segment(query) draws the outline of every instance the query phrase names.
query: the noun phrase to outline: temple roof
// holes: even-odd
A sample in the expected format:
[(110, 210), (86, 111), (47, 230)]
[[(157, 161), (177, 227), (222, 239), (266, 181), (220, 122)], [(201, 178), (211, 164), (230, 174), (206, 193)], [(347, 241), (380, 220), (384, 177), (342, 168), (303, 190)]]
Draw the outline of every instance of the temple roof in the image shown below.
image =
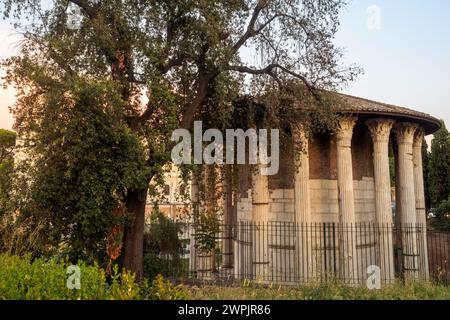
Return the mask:
[(421, 112), (406, 108), (380, 102), (373, 101), (366, 99), (339, 93), (339, 96), (343, 101), (335, 111), (338, 112), (359, 114), (360, 115), (373, 115), (388, 116), (400, 121), (406, 121), (417, 122), (423, 126), (427, 134), (435, 133), (440, 127), (440, 121), (436, 118), (426, 113)]

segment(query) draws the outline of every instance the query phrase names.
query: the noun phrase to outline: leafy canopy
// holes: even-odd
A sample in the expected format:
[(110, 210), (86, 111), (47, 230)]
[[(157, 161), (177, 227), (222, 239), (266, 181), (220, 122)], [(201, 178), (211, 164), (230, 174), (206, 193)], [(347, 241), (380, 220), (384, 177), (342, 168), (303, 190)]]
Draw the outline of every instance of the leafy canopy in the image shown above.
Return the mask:
[[(7, 72), (5, 82), (16, 87), (18, 94), (16, 102), (12, 109), (15, 117), (15, 128), (28, 147), (30, 169), (27, 173), (29, 190), (23, 193), (23, 212), (46, 222), (48, 238), (53, 242), (68, 241), (71, 247), (79, 251), (95, 252), (101, 250), (108, 228), (115, 223), (111, 212), (116, 205), (127, 205), (126, 198), (134, 191), (145, 190), (150, 180), (161, 175), (161, 169), (170, 156), (170, 136), (174, 128), (190, 128), (194, 118), (216, 119), (212, 123), (227, 121), (232, 113), (233, 99), (242, 94), (257, 96), (298, 83), (316, 100), (322, 102), (320, 89), (334, 89), (352, 80), (361, 70), (341, 65), (341, 51), (333, 45), (333, 38), (339, 25), (339, 12), (346, 2), (342, 0), (154, 0), (146, 1), (124, 0), (56, 0), (50, 1), (20, 0), (4, 0), (0, 6), (5, 17), (16, 21), (16, 26), (23, 34), (20, 55), (2, 62)], [(275, 103), (268, 110), (274, 114), (292, 114), (278, 109), (291, 107)], [(242, 59), (249, 53), (258, 55), (259, 59)], [(78, 13), (68, 14), (75, 8), (79, 9)]]

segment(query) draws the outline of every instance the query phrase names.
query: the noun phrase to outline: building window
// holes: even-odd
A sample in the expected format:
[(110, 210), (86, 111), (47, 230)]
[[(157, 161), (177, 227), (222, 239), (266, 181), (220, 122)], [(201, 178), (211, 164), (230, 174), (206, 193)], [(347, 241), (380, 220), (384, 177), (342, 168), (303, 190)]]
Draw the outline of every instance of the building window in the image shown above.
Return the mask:
[(189, 195), (189, 187), (184, 184), (183, 183), (180, 187), (180, 194), (181, 196), (185, 196), (185, 197)]
[(163, 192), (165, 196), (169, 196), (170, 194), (170, 187), (167, 183), (166, 185), (165, 183)]

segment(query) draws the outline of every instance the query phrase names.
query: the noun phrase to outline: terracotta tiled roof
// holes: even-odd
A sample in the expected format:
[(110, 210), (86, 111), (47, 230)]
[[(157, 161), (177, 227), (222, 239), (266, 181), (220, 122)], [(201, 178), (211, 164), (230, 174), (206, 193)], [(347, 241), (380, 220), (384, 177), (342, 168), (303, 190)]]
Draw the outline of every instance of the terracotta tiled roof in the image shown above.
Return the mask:
[(425, 128), (428, 133), (432, 133), (439, 129), (440, 125), (440, 121), (436, 118), (426, 113), (421, 112), (406, 108), (361, 98), (343, 94), (338, 94), (343, 103), (339, 104), (335, 111), (340, 112), (360, 114), (377, 114), (399, 118), (406, 120), (416, 121), (421, 123)]

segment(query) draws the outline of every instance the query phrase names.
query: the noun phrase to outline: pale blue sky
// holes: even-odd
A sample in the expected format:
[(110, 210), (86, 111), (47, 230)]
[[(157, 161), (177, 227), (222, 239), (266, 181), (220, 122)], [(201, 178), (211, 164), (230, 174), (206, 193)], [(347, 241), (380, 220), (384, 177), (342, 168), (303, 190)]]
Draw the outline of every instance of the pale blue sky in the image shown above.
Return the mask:
[[(350, 0), (348, 7), (342, 14), (341, 27), (336, 39), (336, 44), (346, 48), (346, 62), (355, 62), (365, 70), (365, 74), (361, 76), (344, 91), (354, 95), (411, 108), (428, 113), (436, 117), (444, 119), (448, 128), (450, 124), (450, 0), (433, 0), (429, 1), (417, 0)], [(369, 29), (366, 24), (369, 16), (366, 9), (375, 4), (380, 10), (381, 21), (379, 30)]]
[[(433, 0), (429, 1), (419, 0), (349, 0), (349, 4), (341, 15), (341, 28), (336, 38), (336, 45), (345, 48), (345, 62), (356, 63), (365, 70), (365, 74), (361, 76), (344, 91), (353, 95), (415, 109), (445, 120), (447, 127), (450, 127), (450, 0)], [(5, 22), (0, 22), (0, 59), (14, 54), (18, 39), (11, 27)], [(14, 101), (14, 93), (0, 89), (0, 128), (11, 128), (12, 118), (6, 107)], [(366, 25), (370, 15), (366, 9), (375, 5), (380, 9), (380, 29), (371, 29)]]

